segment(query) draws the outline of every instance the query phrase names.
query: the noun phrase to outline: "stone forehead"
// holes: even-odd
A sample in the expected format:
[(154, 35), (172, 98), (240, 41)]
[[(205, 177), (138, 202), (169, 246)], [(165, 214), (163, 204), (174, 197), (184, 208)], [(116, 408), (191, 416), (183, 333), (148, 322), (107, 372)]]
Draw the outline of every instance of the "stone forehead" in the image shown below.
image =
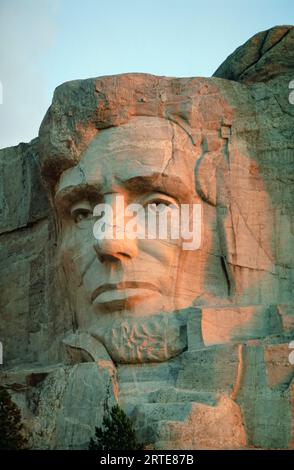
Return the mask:
[(99, 180), (110, 179), (116, 176), (132, 177), (139, 176), (150, 176), (164, 172), (166, 177), (168, 173), (174, 176), (186, 178), (186, 184), (192, 184), (193, 176), (193, 170), (196, 160), (199, 156), (200, 149), (195, 147), (187, 133), (177, 125), (163, 118), (139, 116), (132, 118), (129, 122), (118, 127), (103, 130), (95, 136), (81, 156), (79, 163), (63, 172), (55, 188), (56, 191), (67, 186), (82, 184), (84, 177), (88, 182), (95, 183)]
[[(179, 150), (185, 151), (193, 149), (193, 145), (190, 136), (178, 125), (163, 118), (157, 117), (135, 116), (128, 122), (117, 127), (114, 127), (100, 131), (89, 144), (88, 148), (97, 143), (97, 149), (101, 148), (102, 151), (110, 152), (130, 148), (143, 148), (148, 149), (148, 147), (154, 148), (167, 143), (172, 143), (173, 147)], [(87, 151), (81, 154), (81, 160)]]

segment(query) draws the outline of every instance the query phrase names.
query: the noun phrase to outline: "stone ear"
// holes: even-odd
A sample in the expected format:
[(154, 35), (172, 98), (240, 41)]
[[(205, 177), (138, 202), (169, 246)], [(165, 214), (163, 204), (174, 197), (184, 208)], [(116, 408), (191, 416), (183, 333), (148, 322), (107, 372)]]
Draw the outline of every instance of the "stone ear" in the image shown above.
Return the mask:
[(196, 192), (204, 201), (213, 206), (217, 206), (218, 204), (225, 205), (228, 201), (229, 188), (228, 167), (227, 163), (224, 158), (224, 155), (219, 151), (215, 152), (208, 152), (203, 154), (197, 162), (195, 168), (195, 180)]

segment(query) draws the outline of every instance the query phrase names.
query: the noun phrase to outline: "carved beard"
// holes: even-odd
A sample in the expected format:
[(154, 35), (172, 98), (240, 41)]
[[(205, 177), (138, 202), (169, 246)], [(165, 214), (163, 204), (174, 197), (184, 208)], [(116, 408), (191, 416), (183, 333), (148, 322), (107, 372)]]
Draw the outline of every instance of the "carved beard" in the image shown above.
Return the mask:
[(98, 339), (102, 342), (112, 359), (116, 363), (137, 363), (160, 362), (166, 361), (178, 355), (187, 348), (187, 337), (186, 318), (182, 313), (170, 314), (158, 314), (151, 317), (129, 318), (115, 319), (111, 325), (104, 334), (97, 335)]

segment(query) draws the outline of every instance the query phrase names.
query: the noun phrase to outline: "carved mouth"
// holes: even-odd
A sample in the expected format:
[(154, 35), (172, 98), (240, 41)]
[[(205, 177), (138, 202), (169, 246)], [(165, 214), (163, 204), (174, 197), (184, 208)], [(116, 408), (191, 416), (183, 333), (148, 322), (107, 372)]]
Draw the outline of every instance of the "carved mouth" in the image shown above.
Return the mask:
[(148, 282), (134, 281), (124, 281), (126, 282), (122, 282), (115, 284), (105, 284), (101, 286), (94, 290), (91, 296), (91, 300), (93, 303), (95, 299), (100, 295), (105, 292), (110, 291), (120, 291), (128, 289), (135, 289), (133, 290), (139, 289), (160, 292), (160, 289), (156, 286), (155, 285)]

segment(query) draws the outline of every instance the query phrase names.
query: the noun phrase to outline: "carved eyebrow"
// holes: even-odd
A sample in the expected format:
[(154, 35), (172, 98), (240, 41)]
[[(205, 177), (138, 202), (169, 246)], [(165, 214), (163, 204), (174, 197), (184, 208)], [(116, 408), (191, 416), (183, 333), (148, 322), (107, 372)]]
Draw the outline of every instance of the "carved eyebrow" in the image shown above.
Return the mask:
[(144, 176), (136, 176), (128, 179), (118, 178), (117, 179), (124, 187), (133, 192), (138, 192), (142, 193), (152, 191), (157, 192), (166, 193), (180, 200), (184, 200), (191, 199), (192, 195), (191, 192), (181, 179), (179, 176), (175, 176), (158, 173), (153, 173), (152, 175)]
[[(158, 173), (153, 173), (152, 175), (144, 176), (141, 175), (125, 179), (115, 176), (120, 185), (132, 192), (137, 193), (158, 192), (165, 193), (179, 200), (180, 202), (190, 200), (192, 196), (191, 192), (184, 183), (179, 176), (175, 176)], [(68, 186), (60, 190), (55, 194), (54, 201), (58, 210), (63, 211), (67, 209), (70, 205), (79, 200), (88, 199), (96, 203), (100, 202), (103, 193), (101, 184), (97, 184), (81, 183), (82, 184)]]
[(87, 199), (99, 202), (101, 198), (101, 186), (83, 183), (79, 185), (74, 185), (68, 186), (58, 191), (57, 192), (54, 197), (54, 202), (57, 208), (61, 211), (65, 209), (70, 205), (79, 200)]

